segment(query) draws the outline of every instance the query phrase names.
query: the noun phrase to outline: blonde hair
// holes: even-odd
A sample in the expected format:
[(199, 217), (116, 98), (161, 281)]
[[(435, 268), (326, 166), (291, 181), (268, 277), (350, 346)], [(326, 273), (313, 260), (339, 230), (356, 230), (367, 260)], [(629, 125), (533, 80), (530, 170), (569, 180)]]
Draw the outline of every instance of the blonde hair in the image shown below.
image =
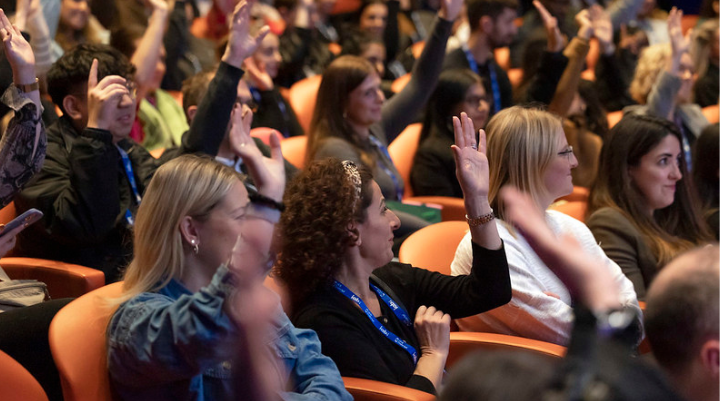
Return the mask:
[(157, 170), (147, 189), (137, 213), (134, 235), (134, 258), (124, 274), (123, 295), (117, 300), (118, 304), (138, 294), (162, 288), (172, 279), (182, 276), (184, 264), (185, 243), (179, 230), (182, 219), (187, 216), (203, 221), (224, 198), (233, 186), (241, 181), (241, 176), (232, 169), (206, 157), (191, 155), (185, 155), (169, 161)]
[(487, 152), (490, 174), (489, 201), (497, 216), (504, 220), (504, 205), (497, 195), (503, 186), (509, 184), (526, 193), (539, 205), (548, 192), (544, 182), (544, 172), (557, 154), (557, 133), (562, 134), (562, 122), (560, 118), (546, 111), (518, 106), (514, 106), (503, 110), (492, 118), (486, 128), (487, 138)]
[(641, 52), (635, 72), (635, 75), (629, 87), (629, 93), (634, 100), (641, 104), (646, 104), (649, 94), (659, 75), (663, 70), (668, 59), (672, 54), (672, 50), (670, 44), (657, 44), (646, 48)]

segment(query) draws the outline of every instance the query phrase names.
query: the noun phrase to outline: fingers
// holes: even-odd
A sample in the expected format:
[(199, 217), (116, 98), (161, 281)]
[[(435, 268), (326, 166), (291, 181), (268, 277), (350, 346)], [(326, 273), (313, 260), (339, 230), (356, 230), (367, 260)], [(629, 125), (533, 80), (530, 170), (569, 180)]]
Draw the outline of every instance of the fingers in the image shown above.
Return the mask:
[(260, 43), (270, 31), (270, 27), (266, 25), (259, 30), (254, 39), (256, 43)]
[(532, 2), (534, 3), (533, 4), (540, 14), (544, 22), (548, 22), (552, 16), (549, 12), (543, 5), (540, 1), (536, 0)]
[(97, 59), (93, 59), (88, 79), (88, 92), (89, 92), (97, 86), (98, 81), (97, 77), (98, 65), (98, 61)]
[(461, 115), (461, 119), (462, 125), (465, 144), (473, 149), (477, 149), (477, 142), (476, 144), (474, 125), (471, 119), (467, 115), (464, 111)]
[(479, 132), (479, 142), (478, 151), (481, 153), (485, 154), (486, 152), (486, 134), (484, 130), (485, 129), (480, 129)]
[(269, 139), (271, 151), (271, 158), (277, 161), (282, 161), (283, 157), (281, 148), (279, 135), (275, 132), (272, 132)]
[(459, 148), (464, 148), (465, 146), (464, 136), (463, 133), (460, 119), (458, 118), (459, 117), (453, 116), (453, 124), (455, 140), (455, 145)]

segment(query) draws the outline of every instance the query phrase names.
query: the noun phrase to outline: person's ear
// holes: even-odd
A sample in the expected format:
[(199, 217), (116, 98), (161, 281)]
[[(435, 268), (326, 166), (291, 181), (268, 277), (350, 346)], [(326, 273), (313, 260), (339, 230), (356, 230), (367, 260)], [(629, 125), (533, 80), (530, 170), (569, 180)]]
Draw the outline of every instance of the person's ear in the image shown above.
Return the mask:
[(183, 239), (190, 247), (197, 245), (199, 245), (200, 241), (197, 225), (198, 221), (189, 216), (184, 216), (180, 223), (180, 232)]
[(705, 371), (709, 373), (716, 381), (720, 376), (720, 341), (713, 339), (705, 342), (701, 348), (700, 354), (700, 358)]
[(68, 115), (71, 119), (76, 120), (83, 120), (83, 111), (85, 108), (83, 102), (85, 101), (79, 97), (75, 95), (66, 95), (62, 101), (62, 105), (66, 115)]
[(198, 106), (194, 105), (193, 106), (189, 106), (187, 110), (186, 115), (188, 122), (188, 123), (192, 123), (193, 119), (194, 119), (198, 109)]
[(353, 246), (360, 246), (362, 242), (359, 231), (358, 232), (357, 224), (354, 222), (348, 225), (347, 230), (351, 237), (353, 241), (354, 242), (350, 245)]
[(492, 32), (494, 26), (494, 22), (492, 18), (490, 16), (486, 15), (487, 16), (481, 16), (479, 26), (485, 34), (486, 33)]

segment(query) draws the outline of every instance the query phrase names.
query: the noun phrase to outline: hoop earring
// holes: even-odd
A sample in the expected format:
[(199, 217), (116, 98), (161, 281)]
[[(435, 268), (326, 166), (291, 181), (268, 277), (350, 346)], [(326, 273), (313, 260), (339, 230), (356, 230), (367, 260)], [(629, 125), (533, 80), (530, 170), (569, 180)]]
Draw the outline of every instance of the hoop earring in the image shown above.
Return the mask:
[(196, 254), (200, 253), (199, 252), (199, 248), (198, 244), (197, 244), (195, 239), (194, 239), (190, 241), (193, 248), (193, 252)]

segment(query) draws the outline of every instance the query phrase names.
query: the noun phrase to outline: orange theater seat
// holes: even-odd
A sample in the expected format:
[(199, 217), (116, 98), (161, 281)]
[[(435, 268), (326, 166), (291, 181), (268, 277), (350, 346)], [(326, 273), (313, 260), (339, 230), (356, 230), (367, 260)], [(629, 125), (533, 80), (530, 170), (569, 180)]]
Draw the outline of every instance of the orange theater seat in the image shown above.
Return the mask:
[(422, 124), (416, 123), (407, 126), (393, 142), (389, 144), (388, 151), (400, 175), (405, 183), (405, 189), (404, 196), (409, 197), (414, 195), (410, 183), (410, 175), (415, 155), (417, 151), (420, 134), (422, 130)]
[(450, 332), (450, 345), (448, 357), (446, 363), (446, 368), (450, 368), (465, 356), (477, 350), (488, 351), (508, 350), (533, 354), (546, 358), (550, 364), (564, 357), (566, 351), (565, 347), (554, 344), (536, 340), (507, 335), (488, 333), (464, 332)]
[(425, 45), (425, 41), (418, 41), (411, 46), (411, 51), (415, 59), (419, 59), (424, 49)]
[(0, 350), (0, 400), (15, 401), (48, 401), (48, 397), (39, 383), (21, 364), (5, 353)]
[(411, 77), (411, 72), (410, 74), (409, 72), (404, 75), (396, 79), (392, 82), (391, 87), (392, 92), (397, 93), (399, 93), (407, 84), (410, 81)]
[(156, 159), (160, 158), (164, 152), (165, 152), (166, 148), (157, 148), (150, 151), (149, 152), (151, 155), (152, 156)]
[(307, 136), (297, 136), (284, 139), (280, 143), (283, 156), (286, 160), (299, 169), (303, 169), (305, 162), (305, 156), (307, 148)]
[(8, 257), (0, 259), (0, 265), (11, 279), (35, 279), (46, 284), (51, 298), (75, 298), (101, 287), (105, 284), (105, 277), (102, 271), (79, 265), (71, 264), (53, 260), (19, 257)]
[(393, 384), (360, 378), (343, 377), (346, 390), (352, 395), (355, 401), (431, 401), (435, 400), (435, 396), (425, 392), (410, 388)]
[(8, 205), (1, 209), (0, 210), (0, 224), (6, 224), (11, 221), (16, 217), (17, 217), (16, 209), (14, 205), (14, 202), (10, 202)]
[(523, 74), (523, 70), (520, 68), (516, 68), (508, 70), (508, 77), (510, 81), (513, 88), (513, 89), (517, 89), (520, 85), (522, 82)]
[(353, 12), (359, 9), (361, 5), (361, 0), (337, 0), (331, 12), (332, 15), (340, 14), (349, 13)]
[(706, 107), (702, 109), (703, 114), (710, 123), (713, 124), (720, 122), (720, 118), (719, 113), (720, 115), (719, 105), (712, 105)]
[(550, 209), (555, 210), (570, 216), (582, 222), (586, 221), (585, 220), (585, 215), (587, 211), (588, 204), (584, 201), (573, 201), (569, 202), (565, 201), (559, 201), (554, 204), (550, 206)]
[(289, 91), (289, 95), (288, 100), (298, 119), (299, 123), (305, 132), (309, 134), (310, 125), (316, 102), (318, 90), (322, 79), (322, 75), (316, 75), (311, 77), (301, 80), (292, 85)]
[(50, 325), (49, 340), (51, 351), (60, 376), (65, 401), (112, 401), (112, 397), (107, 366), (106, 327), (118, 306), (107, 305), (107, 299), (117, 297), (122, 293), (122, 282), (117, 282), (106, 286), (84, 295), (68, 304), (56, 314)]
[(260, 139), (264, 143), (269, 146), (270, 144), (270, 137), (272, 133), (276, 133), (279, 139), (284, 139), (281, 133), (274, 129), (266, 127), (258, 127), (251, 129), (250, 134), (253, 137)]
[(564, 200), (569, 202), (578, 201), (583, 201), (587, 202), (589, 198), (589, 188), (580, 186), (574, 186), (571, 194), (565, 196), (560, 198), (560, 200)]
[(615, 125), (621, 120), (623, 116), (623, 110), (620, 110), (616, 111), (607, 113), (608, 127), (611, 128)]
[(510, 51), (509, 47), (503, 47), (494, 49), (494, 57), (496, 62), (502, 69), (506, 71), (510, 70)]
[(419, 230), (409, 236), (402, 244), (399, 251), (399, 259), (401, 263), (408, 263), (416, 267), (439, 272), (447, 275), (451, 275), (451, 264), (454, 258), (457, 247), (469, 229), (468, 224), (464, 221), (448, 221), (430, 225)]

